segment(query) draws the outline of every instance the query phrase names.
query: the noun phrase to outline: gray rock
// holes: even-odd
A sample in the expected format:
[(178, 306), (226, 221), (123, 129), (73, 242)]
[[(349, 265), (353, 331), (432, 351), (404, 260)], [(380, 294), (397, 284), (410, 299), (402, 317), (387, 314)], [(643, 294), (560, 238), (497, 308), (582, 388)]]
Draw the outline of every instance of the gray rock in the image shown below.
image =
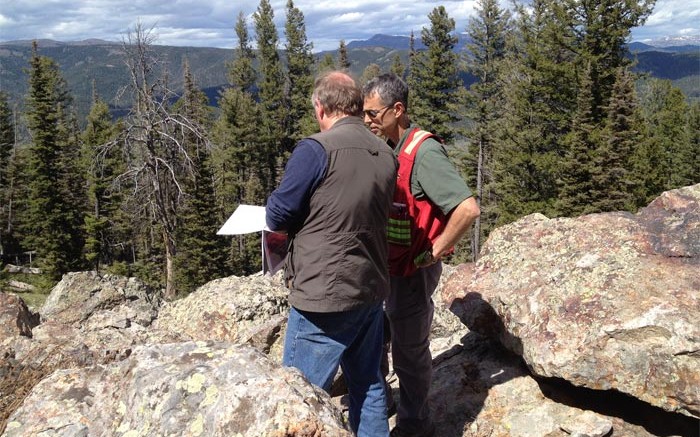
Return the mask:
[(161, 303), (160, 293), (151, 289), (137, 279), (107, 274), (101, 274), (92, 271), (69, 273), (65, 274), (62, 279), (52, 290), (40, 311), (42, 320), (51, 320), (63, 323), (81, 323), (85, 321), (97, 312), (107, 310), (115, 310), (125, 313), (133, 310), (129, 314), (135, 322), (145, 326), (149, 326), (157, 314)]
[(9, 419), (4, 436), (9, 437), (34, 435), (53, 436), (138, 436), (142, 435), (175, 436), (277, 436), (281, 437), (324, 436), (351, 437), (341, 415), (333, 406), (327, 394), (307, 382), (297, 371), (273, 364), (265, 355), (251, 347), (219, 342), (189, 342), (185, 343), (140, 346), (127, 359), (113, 364), (73, 370), (59, 370), (38, 384), (23, 404)]
[(0, 342), (9, 337), (13, 337), (19, 335), (27, 337), (32, 337), (32, 328), (37, 325), (39, 321), (37, 315), (31, 312), (23, 300), (16, 295), (0, 292)]
[(460, 267), (445, 287), (445, 300), (453, 302), (452, 307), (471, 328), (489, 334), (496, 334), (507, 347), (523, 357), (530, 369), (537, 375), (562, 378), (576, 385), (602, 390), (614, 389), (669, 411), (700, 418), (700, 225), (700, 184), (665, 193), (636, 215), (621, 213), (594, 214), (575, 218), (551, 219), (535, 214), (494, 231), (484, 246), (481, 258), (475, 266)]
[(281, 274), (273, 277), (265, 275), (253, 275), (246, 277), (232, 276), (211, 281), (184, 298), (164, 305), (149, 334), (154, 342), (193, 340), (217, 340), (235, 343), (250, 343), (280, 360), (283, 336), (286, 327), (286, 319), (289, 309), (287, 299), (288, 292), (282, 283)]

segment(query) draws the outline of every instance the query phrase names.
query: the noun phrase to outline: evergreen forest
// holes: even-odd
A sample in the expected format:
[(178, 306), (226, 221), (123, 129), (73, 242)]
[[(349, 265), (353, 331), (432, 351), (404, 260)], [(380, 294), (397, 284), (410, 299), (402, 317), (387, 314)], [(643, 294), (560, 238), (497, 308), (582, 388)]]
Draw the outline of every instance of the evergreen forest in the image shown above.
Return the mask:
[[(263, 205), (283, 174), (284, 165), (296, 142), (317, 129), (310, 101), (314, 75), (329, 69), (349, 69), (353, 62), (342, 39), (337, 54), (315, 59), (306, 32), (303, 12), (288, 0), (284, 11), (274, 11), (269, 0), (261, 0), (252, 18), (231, 17), (238, 41), (227, 67), (227, 85), (219, 94), (214, 108), (185, 61), (178, 79), (170, 78), (153, 48), (155, 32), (138, 22), (120, 47), (128, 74), (130, 107), (116, 118), (100, 95), (93, 90), (89, 114), (82, 120), (57, 62), (40, 54), (35, 40), (27, 71), (28, 89), (21, 112), (12, 105), (6, 92), (0, 91), (0, 253), (5, 263), (31, 264), (43, 271), (37, 285), (46, 292), (68, 271), (91, 270), (133, 276), (163, 290), (168, 300), (183, 296), (210, 280), (231, 275), (249, 275), (261, 270), (260, 235), (219, 236), (215, 233), (239, 204)], [(409, 106), (412, 122), (443, 137), (454, 162), (477, 197), (482, 213), (470, 236), (465, 237), (450, 262), (474, 261), (491, 230), (535, 212), (554, 218), (609, 211), (635, 212), (664, 191), (700, 182), (700, 103), (689, 99), (669, 81), (638, 74), (626, 48), (632, 28), (642, 25), (652, 12), (654, 0), (551, 0), (517, 1), (507, 10), (496, 0), (477, 0), (477, 14), (460, 30), (442, 5), (428, 14), (430, 25), (413, 35), (408, 58), (394, 57), (389, 68), (370, 63), (357, 79), (361, 83), (388, 70), (404, 77), (410, 87)], [(470, 41), (460, 51), (455, 49), (459, 32), (467, 32)], [(284, 29), (276, 29), (273, 14), (285, 13)], [(466, 74), (475, 79), (466, 87), (462, 78)], [(182, 91), (174, 92), (173, 82), (183, 83)]]

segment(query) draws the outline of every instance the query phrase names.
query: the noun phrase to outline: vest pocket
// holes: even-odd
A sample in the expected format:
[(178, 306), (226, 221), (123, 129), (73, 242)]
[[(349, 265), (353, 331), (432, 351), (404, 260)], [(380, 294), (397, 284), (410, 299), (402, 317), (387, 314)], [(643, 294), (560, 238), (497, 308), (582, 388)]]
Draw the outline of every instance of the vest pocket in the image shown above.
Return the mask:
[(410, 247), (411, 243), (411, 218), (408, 213), (408, 209), (406, 204), (397, 202), (392, 203), (387, 229), (387, 241), (391, 244)]

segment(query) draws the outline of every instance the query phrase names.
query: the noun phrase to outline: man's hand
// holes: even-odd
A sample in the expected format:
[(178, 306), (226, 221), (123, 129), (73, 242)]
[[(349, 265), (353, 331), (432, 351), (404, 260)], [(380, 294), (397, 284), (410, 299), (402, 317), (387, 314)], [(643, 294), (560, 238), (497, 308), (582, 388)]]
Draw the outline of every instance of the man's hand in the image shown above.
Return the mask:
[(426, 267), (434, 264), (440, 259), (434, 257), (432, 252), (432, 248), (430, 248), (425, 251), (420, 253), (414, 260), (414, 264), (419, 268)]

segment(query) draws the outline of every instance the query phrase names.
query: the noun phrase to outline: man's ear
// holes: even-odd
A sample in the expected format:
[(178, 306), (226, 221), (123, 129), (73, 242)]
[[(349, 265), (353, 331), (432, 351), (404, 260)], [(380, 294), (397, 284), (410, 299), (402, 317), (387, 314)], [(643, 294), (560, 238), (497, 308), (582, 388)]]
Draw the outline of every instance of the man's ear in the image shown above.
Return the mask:
[(319, 120), (323, 118), (323, 116), (325, 113), (322, 106), (318, 100), (317, 99), (314, 103), (314, 109), (316, 116)]
[(396, 102), (393, 107), (395, 114), (395, 118), (400, 118), (406, 111), (406, 109), (402, 102)]

